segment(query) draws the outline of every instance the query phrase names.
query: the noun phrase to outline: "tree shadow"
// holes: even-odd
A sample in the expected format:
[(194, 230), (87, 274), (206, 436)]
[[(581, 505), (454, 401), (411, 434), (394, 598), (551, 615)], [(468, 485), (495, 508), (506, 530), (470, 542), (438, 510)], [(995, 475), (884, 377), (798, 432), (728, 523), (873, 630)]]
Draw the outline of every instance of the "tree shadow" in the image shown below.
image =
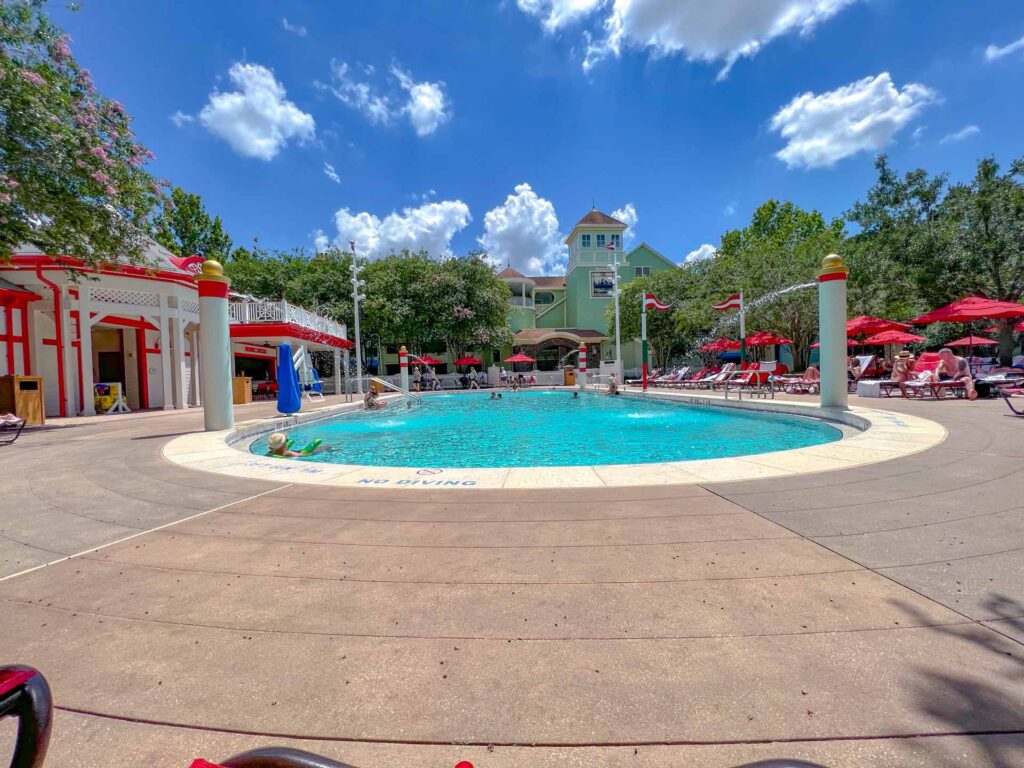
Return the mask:
[[(919, 711), (940, 725), (934, 730), (960, 734), (972, 740), (980, 753), (986, 756), (986, 763), (976, 765), (997, 768), (1024, 766), (1024, 644), (981, 623), (930, 627), (935, 631), (972, 645), (979, 651), (979, 667), (983, 667), (990, 681), (994, 673), (1001, 681), (1015, 684), (1001, 686), (985, 681), (975, 668), (969, 666), (958, 669), (940, 668), (934, 665), (916, 664), (913, 668), (917, 676), (912, 692)], [(984, 614), (992, 617), (985, 621), (1007, 621), (1018, 629), (1024, 628), (1024, 602), (1002, 594), (991, 594), (982, 603)], [(922, 748), (945, 751), (935, 755), (935, 766), (943, 765), (949, 754), (940, 739), (921, 741)], [(894, 601), (922, 626), (930, 626), (929, 617), (912, 605)], [(1007, 692), (1015, 689), (1015, 695)]]

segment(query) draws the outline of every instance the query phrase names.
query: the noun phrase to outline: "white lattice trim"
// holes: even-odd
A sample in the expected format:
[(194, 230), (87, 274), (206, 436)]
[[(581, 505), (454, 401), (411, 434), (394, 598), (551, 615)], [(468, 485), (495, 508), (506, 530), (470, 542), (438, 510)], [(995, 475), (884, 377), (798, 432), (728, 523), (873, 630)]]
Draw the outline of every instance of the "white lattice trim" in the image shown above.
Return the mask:
[(137, 306), (160, 307), (160, 297), (156, 294), (122, 289), (104, 288), (93, 288), (90, 292), (90, 300), (99, 303), (123, 304)]

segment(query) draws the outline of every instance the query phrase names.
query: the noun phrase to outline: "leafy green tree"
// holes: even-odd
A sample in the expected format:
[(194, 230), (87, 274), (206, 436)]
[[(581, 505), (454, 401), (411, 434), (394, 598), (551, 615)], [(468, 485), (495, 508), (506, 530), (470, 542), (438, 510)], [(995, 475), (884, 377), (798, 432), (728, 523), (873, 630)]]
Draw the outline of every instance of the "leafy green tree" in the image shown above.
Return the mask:
[(794, 364), (798, 370), (806, 367), (818, 326), (817, 297), (810, 288), (796, 288), (814, 280), (824, 255), (840, 249), (844, 239), (843, 221), (838, 219), (828, 222), (818, 211), (805, 211), (792, 203), (770, 200), (757, 208), (748, 227), (724, 233), (720, 247), (707, 272), (708, 283), (725, 293), (743, 288), (747, 305), (747, 332), (769, 331), (792, 339)]
[(150, 213), (162, 196), (161, 185), (146, 172), (145, 165), (152, 154), (134, 138), (126, 108), (96, 92), (89, 72), (74, 61), (67, 36), (44, 14), (44, 0), (25, 0), (0, 3), (0, 259), (7, 259), (19, 244), (31, 243), (49, 255), (68, 255), (94, 267), (117, 258), (142, 263)]
[[(639, 338), (641, 331), (641, 297), (649, 291), (660, 300), (672, 304), (672, 309), (665, 311), (647, 311), (647, 329), (652, 361), (655, 368), (665, 369), (675, 357), (694, 342), (699, 333), (696, 329), (688, 327), (689, 312), (692, 308), (691, 301), (698, 290), (701, 276), (686, 267), (675, 270), (654, 273), (646, 277), (636, 279), (622, 286), (620, 290), (620, 331), (623, 339)], [(606, 312), (609, 324), (609, 333), (614, 333), (614, 306), (610, 305)]]
[(155, 239), (170, 251), (180, 256), (198, 255), (224, 262), (232, 250), (231, 238), (225, 233), (219, 216), (211, 217), (206, 210), (199, 195), (187, 192), (179, 187), (174, 187), (171, 193), (169, 204), (155, 220)]
[(444, 343), (451, 358), (456, 360), (472, 351), (488, 347), (500, 347), (510, 341), (508, 317), (510, 290), (507, 284), (496, 276), (495, 270), (478, 255), (471, 255), (465, 258), (448, 258), (436, 263), (427, 290), (433, 317), (432, 330)]

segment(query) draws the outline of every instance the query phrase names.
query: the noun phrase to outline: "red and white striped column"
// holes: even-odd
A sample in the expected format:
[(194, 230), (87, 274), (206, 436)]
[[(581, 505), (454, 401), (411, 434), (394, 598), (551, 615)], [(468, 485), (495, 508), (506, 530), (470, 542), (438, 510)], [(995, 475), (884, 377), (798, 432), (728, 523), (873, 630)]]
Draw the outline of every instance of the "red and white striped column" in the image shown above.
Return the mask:
[(233, 358), (231, 349), (228, 310), (228, 294), (231, 280), (223, 274), (223, 268), (219, 262), (209, 259), (203, 262), (200, 274), (196, 276), (199, 296), (200, 340), (202, 400), (204, 411), (204, 421), (206, 432), (232, 429), (234, 425), (232, 393)]
[(848, 405), (847, 356), (848, 352), (846, 327), (847, 319), (847, 285), (848, 269), (839, 255), (831, 254), (823, 258), (819, 278), (820, 406), (845, 409)]
[(578, 358), (579, 356), (579, 362), (578, 385), (581, 390), (585, 389), (587, 385), (587, 348), (585, 343), (581, 343), (579, 349)]
[(400, 375), (400, 387), (408, 392), (410, 389), (409, 371), (408, 364), (408, 353), (407, 349), (404, 345), (400, 347), (399, 353)]

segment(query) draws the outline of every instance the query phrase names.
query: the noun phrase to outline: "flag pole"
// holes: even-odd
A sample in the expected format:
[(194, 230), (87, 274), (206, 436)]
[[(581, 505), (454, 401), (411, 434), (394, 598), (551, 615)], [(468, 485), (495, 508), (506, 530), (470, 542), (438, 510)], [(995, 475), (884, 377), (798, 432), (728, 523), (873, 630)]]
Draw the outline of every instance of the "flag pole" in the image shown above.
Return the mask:
[(741, 363), (745, 363), (747, 359), (746, 350), (745, 316), (745, 309), (743, 292), (741, 289), (740, 294), (739, 321), (740, 329), (740, 357)]
[(641, 296), (642, 307), (641, 324), (642, 358), (642, 391), (646, 393), (648, 386), (648, 356), (647, 323), (646, 317), (647, 307), (647, 293), (642, 291)]
[[(618, 251), (613, 249), (614, 287), (615, 334), (616, 370), (619, 385), (623, 384), (621, 350), (620, 320), (619, 303), (619, 272)], [(614, 247), (615, 243), (613, 238), (612, 244)]]

